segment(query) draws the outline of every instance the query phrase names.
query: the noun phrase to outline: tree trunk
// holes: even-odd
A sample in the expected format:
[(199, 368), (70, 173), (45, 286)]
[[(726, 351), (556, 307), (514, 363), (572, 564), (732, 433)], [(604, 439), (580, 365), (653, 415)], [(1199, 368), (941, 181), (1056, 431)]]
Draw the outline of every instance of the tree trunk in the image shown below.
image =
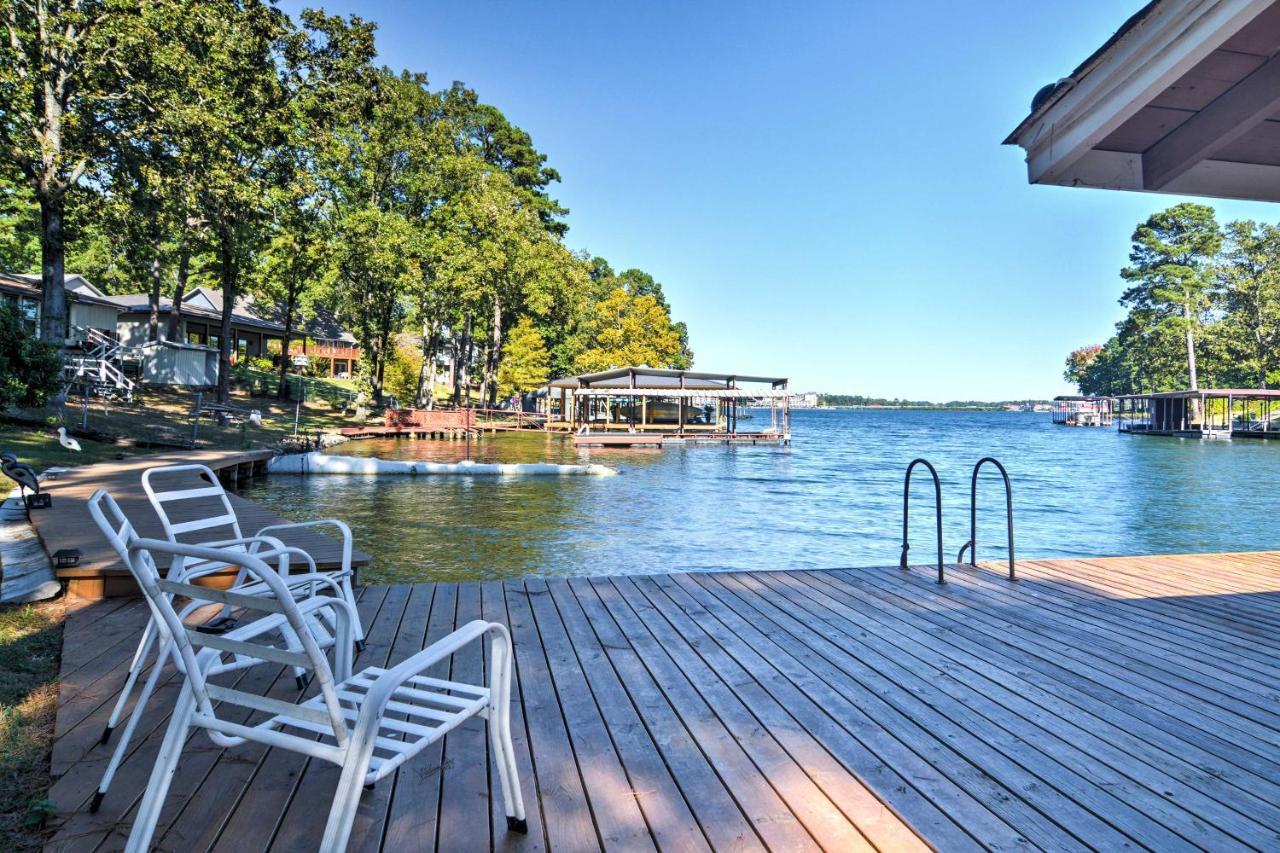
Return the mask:
[(42, 193), (40, 198), (41, 220), (41, 269), (42, 289), (39, 337), (45, 341), (54, 344), (61, 352), (65, 347), (68, 328), (67, 305), (65, 286), (65, 250), (63, 230), (64, 200), (61, 196), (47, 196)]
[[(1188, 301), (1183, 303), (1183, 311), (1188, 362), (1190, 390), (1198, 390), (1198, 377), (1195, 351), (1194, 332), (1192, 324), (1192, 314), (1190, 302)], [(1193, 398), (1190, 402), (1191, 418), (1193, 422), (1203, 422), (1198, 401)]]
[(160, 336), (159, 326), (160, 322), (159, 315), (162, 279), (160, 257), (160, 242), (158, 238), (154, 238), (151, 245), (152, 255), (150, 268), (151, 276), (151, 285), (149, 297), (148, 340), (153, 342), (158, 340)]
[(233, 345), (232, 316), (236, 294), (236, 273), (234, 237), (228, 230), (224, 230), (219, 237), (220, 273), (223, 301), (219, 339), (219, 365), (217, 395), (217, 401), (224, 405), (229, 402), (230, 388), (231, 354)]
[(190, 262), (190, 249), (185, 229), (180, 242), (177, 274), (177, 280), (168, 321), (167, 338), (172, 341), (178, 341), (181, 336), (181, 309), (189, 276)]
[(421, 406), (425, 400), (429, 408), (433, 402), (434, 396), (433, 392), (435, 371), (434, 360), (439, 349), (440, 324), (438, 319), (432, 319), (429, 323), (424, 321), (422, 337), (422, 363), (419, 374), (416, 405)]
[(1198, 390), (1198, 380), (1191, 306), (1189, 302), (1183, 304), (1183, 311), (1189, 373), (1190, 390)]
[[(469, 394), (470, 376), (469, 365), (473, 346), (472, 335), (472, 316), (469, 312), (465, 318), (463, 335), (459, 343), (459, 355), (455, 370), (455, 405), (466, 405), (470, 403)], [(465, 399), (461, 396), (464, 392), (466, 395)]]
[(285, 399), (287, 395), (287, 373), (290, 362), (289, 350), (293, 331), (294, 315), (296, 309), (297, 283), (298, 276), (290, 273), (287, 292), (280, 368), (277, 392), (278, 399)]
[(503, 341), (502, 324), (502, 310), (500, 298), (495, 295), (493, 307), (491, 338), (485, 367), (488, 398), (488, 403), (491, 408), (496, 407), (498, 392), (498, 384), (497, 375)]

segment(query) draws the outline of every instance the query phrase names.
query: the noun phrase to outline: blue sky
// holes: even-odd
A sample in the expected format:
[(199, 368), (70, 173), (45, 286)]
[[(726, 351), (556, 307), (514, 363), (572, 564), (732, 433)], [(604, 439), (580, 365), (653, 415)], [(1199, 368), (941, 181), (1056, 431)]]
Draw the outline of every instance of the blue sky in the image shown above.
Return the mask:
[[(568, 244), (605, 257), (617, 268), (641, 267), (663, 282), (677, 319), (688, 321), (698, 369), (790, 376), (793, 388), (934, 400), (1045, 397), (1068, 390), (1061, 379), (1062, 359), (1075, 346), (1104, 341), (1118, 317), (1119, 276), (1135, 224), (1176, 197), (1029, 186), (1021, 149), (1000, 146), (1039, 86), (1067, 74), (1142, 4), (1137, 0), (1080, 0), (1070, 3), (982, 2), (690, 3), (648, 2), (339, 2), (324, 6), (376, 20), (381, 63), (427, 72), (436, 88), (461, 79), (528, 132), (564, 179), (553, 192), (570, 210)], [(1217, 202), (1220, 218), (1280, 219), (1273, 205)]]

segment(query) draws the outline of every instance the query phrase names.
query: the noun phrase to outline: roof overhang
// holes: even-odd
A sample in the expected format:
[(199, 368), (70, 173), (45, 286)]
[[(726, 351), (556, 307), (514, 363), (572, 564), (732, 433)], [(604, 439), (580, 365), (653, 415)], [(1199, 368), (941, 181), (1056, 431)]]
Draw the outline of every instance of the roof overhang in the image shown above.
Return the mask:
[(615, 397), (622, 398), (633, 397), (683, 399), (772, 400), (788, 399), (794, 395), (785, 390), (771, 389), (758, 389), (753, 391), (749, 389), (645, 388), (611, 388), (578, 388), (568, 389), (568, 393), (576, 397)]
[(1270, 201), (1280, 201), (1280, 0), (1155, 0), (1130, 19), (1122, 30), (1072, 74), (1038, 97), (1032, 112), (1004, 141), (1025, 149), (1030, 183)]
[(768, 384), (775, 388), (784, 386), (789, 382), (786, 378), (714, 373), (641, 367), (624, 367), (599, 372), (567, 377), (550, 382), (550, 388), (581, 388), (604, 385), (615, 387), (645, 386), (645, 379), (661, 379), (664, 386), (679, 387), (681, 382), (742, 383)]

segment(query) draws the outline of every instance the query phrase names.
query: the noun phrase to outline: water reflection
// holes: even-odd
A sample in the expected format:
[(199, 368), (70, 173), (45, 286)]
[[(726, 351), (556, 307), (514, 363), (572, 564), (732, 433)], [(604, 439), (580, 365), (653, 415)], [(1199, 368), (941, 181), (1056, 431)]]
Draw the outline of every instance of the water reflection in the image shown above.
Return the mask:
[[(360, 546), (376, 557), (367, 577), (380, 581), (491, 579), (533, 574), (554, 575), (654, 572), (673, 570), (808, 568), (894, 564), (900, 547), (902, 473), (910, 459), (922, 454), (935, 463), (943, 480), (945, 542), (949, 561), (968, 536), (968, 470), (980, 456), (993, 455), (1005, 462), (1014, 485), (1018, 553), (1023, 558), (1276, 548), (1270, 525), (1280, 501), (1271, 485), (1280, 473), (1280, 449), (1275, 442), (1209, 442), (1119, 435), (1110, 430), (1054, 427), (1047, 416), (1006, 413), (855, 411), (799, 411), (795, 415), (793, 447), (691, 447), (663, 450), (575, 449), (566, 438), (530, 433), (463, 441), (357, 441), (341, 446), (339, 453), (432, 461), (599, 462), (621, 469), (621, 477), (518, 478), (314, 476), (269, 478), (246, 495), (294, 518), (340, 515), (351, 522)], [(988, 469), (980, 486), (979, 557), (998, 560), (1005, 552), (999, 475)], [(913, 561), (932, 559), (932, 486), (921, 477), (912, 511)]]

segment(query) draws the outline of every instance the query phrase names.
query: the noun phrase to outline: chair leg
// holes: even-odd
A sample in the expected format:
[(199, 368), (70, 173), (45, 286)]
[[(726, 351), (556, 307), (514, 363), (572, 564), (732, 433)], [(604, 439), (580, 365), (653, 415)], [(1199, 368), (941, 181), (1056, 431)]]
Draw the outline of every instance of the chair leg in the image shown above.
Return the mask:
[[(353, 608), (357, 606), (357, 601), (351, 581), (351, 575), (349, 574), (341, 578), (341, 587), (346, 598)], [(366, 638), (358, 616), (353, 627), (356, 647), (358, 651), (363, 651)]]
[(528, 828), (510, 730), (511, 653), (510, 642), (505, 636), (493, 636), (492, 643), (489, 717), (488, 724), (492, 751), (500, 779), (508, 830), (527, 834)]
[[(153, 619), (149, 619), (129, 667), (128, 676), (99, 742), (105, 745), (109, 740), (113, 731), (122, 717), (150, 649), (157, 636)], [(163, 666), (163, 657), (158, 655), (154, 666)]]
[(177, 702), (127, 842), (126, 853), (145, 853), (149, 850), (171, 781), (176, 772), (183, 745), (186, 739), (192, 714), (194, 710), (194, 698), (188, 686), (184, 686)]
[(89, 808), (89, 812), (97, 812), (127, 751), (147, 703), (154, 691), (160, 673), (163, 669), (167, 647), (162, 646), (156, 661), (153, 665), (134, 706), (124, 730), (118, 741)]
[(373, 751), (374, 739), (372, 735), (353, 739), (349, 746), (319, 849), (320, 853), (344, 853), (350, 837)]

